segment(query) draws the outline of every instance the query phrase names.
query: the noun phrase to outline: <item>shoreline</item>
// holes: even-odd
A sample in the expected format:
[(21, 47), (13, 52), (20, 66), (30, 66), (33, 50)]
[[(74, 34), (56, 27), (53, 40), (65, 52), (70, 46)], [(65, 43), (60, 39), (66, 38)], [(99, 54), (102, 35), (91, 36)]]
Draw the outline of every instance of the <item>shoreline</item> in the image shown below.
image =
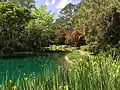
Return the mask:
[(63, 68), (67, 70), (71, 68), (72, 68), (73, 64), (73, 63), (69, 58), (67, 55), (65, 55), (63, 56), (58, 59), (59, 61), (59, 65), (63, 67)]
[(4, 58), (2, 57), (6, 58), (13, 57), (18, 57), (31, 56), (40, 56), (48, 54), (52, 54), (59, 53), (57, 54), (62, 53), (67, 53), (67, 51), (56, 51), (42, 52), (35, 52), (26, 51), (22, 52), (14, 52), (7, 54), (0, 54), (0, 58)]
[(66, 54), (65, 59), (66, 61), (71, 64), (73, 63), (68, 57)]

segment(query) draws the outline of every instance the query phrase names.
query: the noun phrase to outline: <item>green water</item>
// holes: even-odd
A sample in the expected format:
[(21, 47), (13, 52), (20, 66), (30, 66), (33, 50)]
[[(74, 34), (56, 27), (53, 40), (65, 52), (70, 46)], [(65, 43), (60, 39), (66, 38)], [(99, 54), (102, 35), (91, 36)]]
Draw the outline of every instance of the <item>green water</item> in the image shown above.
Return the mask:
[(0, 83), (7, 80), (18, 78), (18, 76), (23, 76), (24, 74), (24, 73), (28, 76), (33, 76), (33, 77), (39, 74), (45, 73), (49, 71), (49, 74), (54, 72), (57, 68), (58, 66), (58, 62), (57, 58), (58, 58), (56, 55), (52, 54), (46, 54), (48, 55), (37, 56), (23, 57), (19, 57), (5, 58), (1, 58), (0, 61)]

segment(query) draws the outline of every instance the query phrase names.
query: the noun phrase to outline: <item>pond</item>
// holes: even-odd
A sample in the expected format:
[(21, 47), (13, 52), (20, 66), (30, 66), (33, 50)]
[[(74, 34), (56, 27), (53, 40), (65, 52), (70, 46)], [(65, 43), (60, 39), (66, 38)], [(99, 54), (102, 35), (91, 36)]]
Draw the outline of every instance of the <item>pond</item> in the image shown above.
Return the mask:
[(46, 73), (50, 72), (49, 73), (49, 74), (55, 72), (53, 71), (57, 70), (57, 68), (59, 64), (58, 58), (62, 55), (61, 54), (55, 53), (53, 54), (45, 54), (40, 56), (36, 56), (22, 57), (16, 57), (4, 58), (0, 58), (0, 83), (4, 82), (3, 81), (9, 80), (13, 79), (12, 80), (16, 78), (17, 80), (18, 76), (23, 76), (24, 74), (29, 76), (33, 76), (33, 77), (39, 74)]

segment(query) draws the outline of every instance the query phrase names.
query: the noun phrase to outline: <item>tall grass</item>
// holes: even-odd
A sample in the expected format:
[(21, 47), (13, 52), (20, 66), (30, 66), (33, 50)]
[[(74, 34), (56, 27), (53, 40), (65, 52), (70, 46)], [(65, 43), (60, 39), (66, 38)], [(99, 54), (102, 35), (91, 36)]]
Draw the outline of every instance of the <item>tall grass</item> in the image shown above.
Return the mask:
[(44, 73), (33, 78), (34, 77), (23, 76), (25, 77), (19, 77), (17, 81), (13, 82), (9, 80), (8, 82), (0, 86), (0, 90), (120, 90), (120, 61), (116, 60), (112, 60), (112, 58), (107, 58), (99, 56), (90, 56), (78, 55), (81, 53), (77, 52), (74, 52), (68, 55), (68, 57), (74, 62), (73, 65), (74, 67), (70, 69), (66, 70), (64, 70), (64, 68), (58, 66), (58, 68), (54, 73), (50, 74), (49, 68), (46, 68), (46, 69), (45, 73)]

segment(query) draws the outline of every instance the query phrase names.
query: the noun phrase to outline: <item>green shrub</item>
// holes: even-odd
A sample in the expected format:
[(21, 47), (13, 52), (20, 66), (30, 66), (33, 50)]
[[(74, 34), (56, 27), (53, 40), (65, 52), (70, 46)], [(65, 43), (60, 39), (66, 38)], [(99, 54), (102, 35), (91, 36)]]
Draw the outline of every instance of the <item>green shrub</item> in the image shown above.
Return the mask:
[(112, 57), (112, 59), (116, 60), (114, 59), (120, 60), (120, 48), (112, 48), (103, 54), (105, 54), (105, 56), (110, 57)]
[(25, 47), (26, 40), (27, 36), (26, 30), (25, 26), (26, 28), (26, 23), (28, 23), (31, 18), (29, 9), (28, 9), (25, 7), (21, 7), (18, 5), (8, 2), (0, 2), (0, 48), (9, 47), (16, 49), (14, 50), (23, 49), (23, 45)]
[(85, 46), (81, 46), (80, 49), (84, 51), (88, 51), (88, 47), (89, 49), (88, 45), (83, 45)]

